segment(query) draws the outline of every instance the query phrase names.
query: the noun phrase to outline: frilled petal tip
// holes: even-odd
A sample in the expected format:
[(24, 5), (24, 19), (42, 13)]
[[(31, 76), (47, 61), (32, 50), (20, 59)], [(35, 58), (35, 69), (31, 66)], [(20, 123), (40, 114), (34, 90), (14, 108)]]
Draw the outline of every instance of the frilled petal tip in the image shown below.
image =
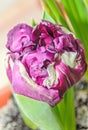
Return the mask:
[(8, 35), (8, 38), (6, 46), (11, 52), (21, 52), (19, 51), (23, 49), (22, 48), (29, 45), (30, 41), (31, 34), (32, 28), (32, 27), (26, 24), (22, 23), (23, 24), (19, 24), (14, 27), (14, 28), (9, 31), (7, 37)]

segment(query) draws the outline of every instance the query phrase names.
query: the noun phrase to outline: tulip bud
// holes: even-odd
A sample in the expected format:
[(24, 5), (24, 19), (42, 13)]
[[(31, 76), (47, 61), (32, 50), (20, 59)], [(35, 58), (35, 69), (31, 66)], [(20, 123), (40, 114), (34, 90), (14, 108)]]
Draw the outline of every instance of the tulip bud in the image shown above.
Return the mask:
[[(57, 25), (44, 20), (42, 21), (41, 21), (39, 25), (38, 25), (33, 28), (29, 26), (24, 24), (20, 24), (14, 27), (8, 34), (8, 41), (6, 46), (9, 50), (10, 52), (8, 55), (8, 61), (7, 74), (12, 84), (13, 89), (15, 93), (23, 95), (37, 100), (46, 102), (52, 106), (55, 106), (63, 97), (64, 93), (82, 77), (86, 70), (87, 66), (85, 58), (84, 51), (81, 44), (82, 44), (80, 40), (75, 38), (71, 33), (66, 33), (61, 25)], [(13, 62), (13, 66), (11, 68), (11, 62)]]

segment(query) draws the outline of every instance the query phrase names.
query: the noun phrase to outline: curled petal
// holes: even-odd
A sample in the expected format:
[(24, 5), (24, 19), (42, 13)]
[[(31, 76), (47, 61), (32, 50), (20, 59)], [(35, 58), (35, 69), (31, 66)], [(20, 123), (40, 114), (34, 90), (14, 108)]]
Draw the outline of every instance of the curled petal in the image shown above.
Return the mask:
[(37, 27), (33, 29), (32, 32), (31, 40), (37, 44), (38, 45), (39, 43), (39, 46), (47, 46), (51, 43), (54, 38), (59, 36), (63, 34), (63, 32), (60, 26), (59, 25), (55, 25), (47, 21), (43, 20), (42, 19), (42, 23), (41, 21), (40, 24), (36, 26)]
[(24, 67), (21, 62), (17, 61), (16, 61), (13, 68), (12, 78), (12, 82), (13, 88), (16, 93), (21, 94), (25, 96), (27, 96), (34, 99), (41, 101), (47, 102), (48, 103), (52, 106), (53, 106), (58, 103), (61, 99), (61, 96), (60, 98), (58, 90), (48, 89), (41, 86), (38, 86), (28, 75)]
[(58, 75), (59, 84), (56, 84), (58, 85), (54, 87), (57, 88), (59, 90), (60, 94), (60, 96), (63, 96), (66, 91), (67, 90), (80, 80), (80, 79), (84, 74), (86, 70), (87, 66), (84, 61), (84, 64), (81, 64), (81, 66), (78, 65), (76, 68), (73, 68), (67, 65), (62, 62), (60, 62), (58, 66), (58, 64), (56, 65), (55, 66), (56, 72), (57, 70), (59, 77)]
[(50, 54), (50, 55), (46, 53), (41, 52), (44, 50), (40, 49), (37, 51), (32, 52), (34, 53), (29, 53), (25, 54), (25, 55), (22, 60), (23, 65), (24, 64), (27, 71), (29, 75), (30, 77), (31, 75), (31, 78), (35, 79), (35, 80), (37, 83), (40, 79), (41, 84), (43, 80), (46, 76), (47, 78), (48, 73), (47, 75), (46, 67), (51, 63), (53, 57), (54, 56)]
[(32, 27), (31, 27), (26, 24), (18, 24), (18, 25), (13, 28), (13, 29), (9, 31), (8, 36), (8, 40), (6, 46), (9, 50), (13, 52), (17, 52), (21, 51), (23, 47), (26, 47), (30, 45), (30, 39), (31, 35)]

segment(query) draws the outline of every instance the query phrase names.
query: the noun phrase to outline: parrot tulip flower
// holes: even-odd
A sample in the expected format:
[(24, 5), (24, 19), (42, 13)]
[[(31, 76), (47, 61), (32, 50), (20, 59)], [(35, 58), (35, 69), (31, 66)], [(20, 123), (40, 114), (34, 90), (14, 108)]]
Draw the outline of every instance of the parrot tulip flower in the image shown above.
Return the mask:
[(86, 70), (87, 66), (85, 58), (84, 51), (82, 47), (82, 44), (80, 40), (75, 38), (72, 33), (68, 33), (63, 30), (63, 26), (51, 23), (51, 22), (46, 21), (42, 20), (37, 26), (33, 27), (30, 26), (25, 24), (20, 24), (14, 27), (8, 34), (8, 40), (6, 46), (9, 51), (7, 55), (8, 55), (8, 59), (7, 74), (12, 84), (13, 89), (16, 94), (20, 94), (36, 100), (43, 101), (51, 105), (51, 106), (55, 106), (63, 97), (64, 93), (78, 81), (80, 80), (80, 79), (84, 74)]

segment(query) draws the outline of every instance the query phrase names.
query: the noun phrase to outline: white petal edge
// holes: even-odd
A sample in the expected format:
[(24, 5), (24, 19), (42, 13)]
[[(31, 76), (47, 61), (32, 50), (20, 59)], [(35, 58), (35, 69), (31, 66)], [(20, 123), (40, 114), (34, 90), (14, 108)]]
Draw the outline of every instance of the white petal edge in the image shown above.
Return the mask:
[(43, 85), (49, 89), (51, 88), (53, 84), (58, 84), (58, 74), (54, 68), (54, 63), (53, 63), (49, 65), (47, 69), (47, 71), (49, 76), (43, 81)]
[(35, 88), (39, 86), (31, 79), (26, 71), (25, 67), (24, 66), (21, 62), (17, 63), (19, 64), (19, 70), (21, 75), (25, 80), (25, 81), (33, 87)]

